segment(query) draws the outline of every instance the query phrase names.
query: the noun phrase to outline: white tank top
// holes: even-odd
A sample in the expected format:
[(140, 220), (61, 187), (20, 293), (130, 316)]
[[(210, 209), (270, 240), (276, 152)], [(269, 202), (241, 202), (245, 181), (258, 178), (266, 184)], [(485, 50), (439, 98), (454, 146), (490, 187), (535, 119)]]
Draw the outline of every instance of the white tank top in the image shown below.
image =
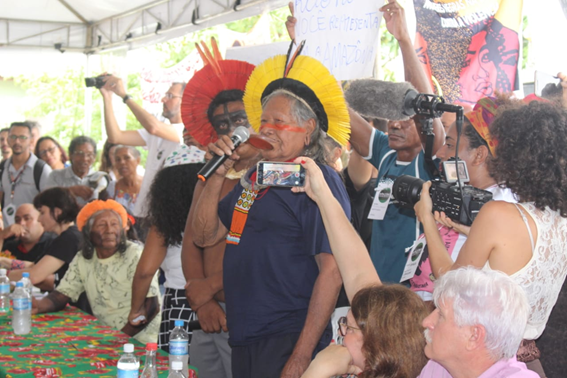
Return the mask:
[[(537, 239), (534, 246), (533, 236), (529, 227), (528, 231), (532, 245), (532, 258), (524, 267), (510, 277), (525, 290), (531, 310), (524, 335), (524, 339), (532, 340), (537, 338), (543, 333), (546, 324), (567, 274), (567, 219), (560, 216), (558, 211), (553, 211), (547, 208), (543, 211), (536, 208), (533, 203), (516, 204), (527, 227), (529, 225), (524, 212), (528, 213), (535, 223), (537, 230)], [(483, 268), (487, 270), (491, 270), (488, 261)]]

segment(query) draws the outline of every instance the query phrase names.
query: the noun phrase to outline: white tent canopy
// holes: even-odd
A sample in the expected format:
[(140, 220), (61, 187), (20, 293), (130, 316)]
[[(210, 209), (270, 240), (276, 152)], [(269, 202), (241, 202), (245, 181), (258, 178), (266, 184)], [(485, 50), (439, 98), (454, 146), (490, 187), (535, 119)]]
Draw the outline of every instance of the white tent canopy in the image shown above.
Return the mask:
[(49, 48), (61, 51), (83, 52), (87, 54), (103, 52), (118, 48), (132, 49), (178, 37), (197, 30), (263, 13), (287, 5), (287, 0), (156, 0), (149, 2), (145, 0), (98, 0), (94, 1), (78, 0), (1, 0), (0, 13), (0, 48), (22, 48), (26, 49)]

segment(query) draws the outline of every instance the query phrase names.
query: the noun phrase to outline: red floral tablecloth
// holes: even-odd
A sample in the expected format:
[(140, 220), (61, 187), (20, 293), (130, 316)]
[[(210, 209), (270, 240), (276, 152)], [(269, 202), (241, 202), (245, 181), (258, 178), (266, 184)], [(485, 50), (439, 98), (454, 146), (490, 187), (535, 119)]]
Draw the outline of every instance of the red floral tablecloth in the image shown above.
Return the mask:
[[(11, 314), (0, 314), (0, 378), (9, 377), (15, 378), (38, 377), (73, 377), (77, 378), (96, 377), (104, 377), (113, 378), (117, 376), (116, 364), (123, 349), (123, 344), (130, 342), (135, 345), (135, 353), (140, 359), (142, 369), (145, 358), (145, 346), (119, 331), (103, 325), (96, 318), (68, 305), (63, 311), (33, 316), (32, 332), (27, 335), (14, 335), (11, 325)], [(159, 376), (167, 377), (168, 361), (168, 354), (159, 349), (157, 357)], [(190, 369), (190, 378), (197, 377), (196, 370)]]

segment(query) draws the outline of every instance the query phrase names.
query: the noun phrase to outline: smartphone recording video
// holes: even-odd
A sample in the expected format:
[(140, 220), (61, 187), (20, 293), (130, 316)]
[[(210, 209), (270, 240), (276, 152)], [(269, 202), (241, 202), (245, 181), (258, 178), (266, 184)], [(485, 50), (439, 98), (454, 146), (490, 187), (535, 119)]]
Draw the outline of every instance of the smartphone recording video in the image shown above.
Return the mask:
[(304, 186), (305, 178), (305, 170), (299, 163), (277, 162), (259, 162), (257, 166), (257, 181), (258, 185), (285, 187), (299, 187)]

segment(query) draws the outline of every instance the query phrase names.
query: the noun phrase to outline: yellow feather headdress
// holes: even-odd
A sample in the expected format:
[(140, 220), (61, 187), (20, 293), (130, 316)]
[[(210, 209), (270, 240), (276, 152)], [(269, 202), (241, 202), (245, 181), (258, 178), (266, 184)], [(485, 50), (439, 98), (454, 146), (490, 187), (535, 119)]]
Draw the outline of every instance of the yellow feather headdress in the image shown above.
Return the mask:
[(316, 115), (323, 131), (341, 145), (346, 145), (349, 139), (350, 131), (350, 120), (346, 102), (340, 85), (325, 66), (314, 58), (303, 56), (297, 56), (300, 52), (303, 45), (302, 43), (293, 58), (289, 59), (290, 53), (273, 57), (268, 59), (256, 67), (247, 83), (243, 100), (248, 119), (253, 128), (258, 132), (260, 128), (262, 109), (262, 100), (277, 89), (284, 89), (296, 95), (309, 105)]

